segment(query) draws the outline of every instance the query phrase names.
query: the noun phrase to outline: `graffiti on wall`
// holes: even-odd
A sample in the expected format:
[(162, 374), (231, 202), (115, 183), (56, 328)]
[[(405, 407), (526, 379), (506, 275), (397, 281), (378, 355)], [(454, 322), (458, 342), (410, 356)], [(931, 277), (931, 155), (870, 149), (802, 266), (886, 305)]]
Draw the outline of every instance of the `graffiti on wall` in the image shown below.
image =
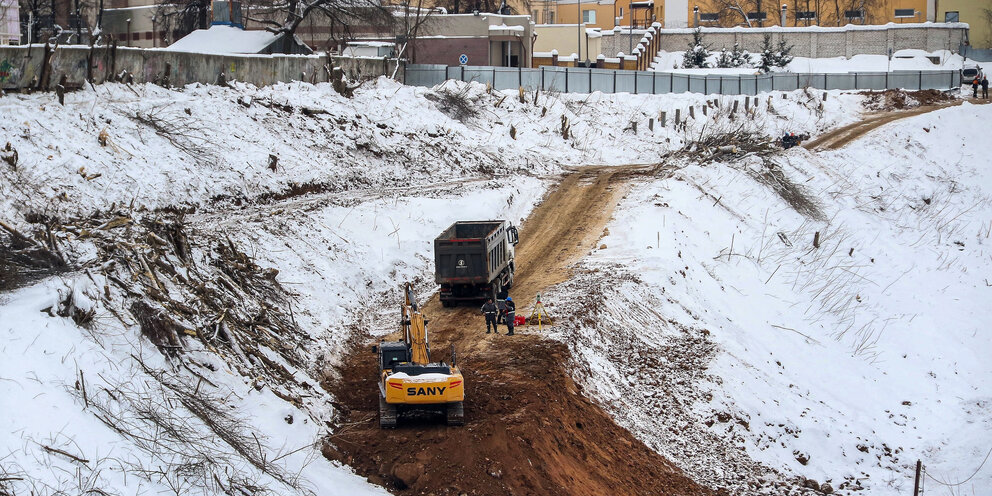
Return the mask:
[(15, 72), (16, 68), (9, 60), (3, 59), (5, 60), (0, 61), (0, 85), (8, 82), (17, 79)]

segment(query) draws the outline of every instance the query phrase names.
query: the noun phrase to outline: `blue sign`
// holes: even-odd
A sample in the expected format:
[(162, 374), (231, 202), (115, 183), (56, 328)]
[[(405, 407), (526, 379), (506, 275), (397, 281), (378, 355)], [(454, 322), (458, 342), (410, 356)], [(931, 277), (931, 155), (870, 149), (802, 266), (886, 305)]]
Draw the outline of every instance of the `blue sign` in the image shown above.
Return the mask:
[(460, 55), (458, 60), (461, 65), (465, 65), (468, 63), (468, 59), (469, 60), (467, 55), (463, 53), (463, 54)]

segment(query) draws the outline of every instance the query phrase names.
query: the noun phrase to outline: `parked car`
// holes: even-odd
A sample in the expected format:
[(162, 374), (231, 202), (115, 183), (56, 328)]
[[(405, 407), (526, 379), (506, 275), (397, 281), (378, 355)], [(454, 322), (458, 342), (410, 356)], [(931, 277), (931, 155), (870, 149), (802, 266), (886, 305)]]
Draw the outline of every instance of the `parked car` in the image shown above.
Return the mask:
[(961, 70), (962, 84), (971, 84), (975, 77), (982, 75), (982, 68), (973, 62), (966, 62)]

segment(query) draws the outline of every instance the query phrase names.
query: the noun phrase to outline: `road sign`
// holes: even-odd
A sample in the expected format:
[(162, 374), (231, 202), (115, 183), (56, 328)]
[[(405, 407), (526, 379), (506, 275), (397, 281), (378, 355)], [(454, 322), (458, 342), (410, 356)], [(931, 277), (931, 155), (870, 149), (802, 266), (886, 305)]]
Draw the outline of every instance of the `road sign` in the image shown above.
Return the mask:
[(467, 64), (469, 59), (468, 58), (467, 54), (462, 54), (460, 55), (458, 60), (461, 65), (465, 65)]

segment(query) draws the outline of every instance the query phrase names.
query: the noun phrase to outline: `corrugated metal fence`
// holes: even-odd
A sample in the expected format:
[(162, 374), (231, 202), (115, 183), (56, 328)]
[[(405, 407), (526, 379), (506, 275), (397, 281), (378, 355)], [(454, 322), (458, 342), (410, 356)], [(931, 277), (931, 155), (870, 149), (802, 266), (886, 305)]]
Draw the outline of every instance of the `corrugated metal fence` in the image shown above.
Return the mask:
[(758, 75), (691, 75), (678, 73), (567, 67), (516, 68), (481, 66), (455, 66), (412, 64), (405, 67), (406, 84), (418, 86), (434, 86), (446, 80), (474, 81), (491, 84), (497, 90), (523, 88), (532, 91), (537, 89), (563, 92), (588, 93), (598, 91), (606, 93), (636, 93), (641, 94), (690, 93), (737, 95), (753, 95), (774, 90), (789, 91), (807, 87), (826, 90), (945, 89), (957, 88), (961, 84), (959, 71), (923, 71), (871, 72), (831, 74), (793, 73), (773, 73)]

